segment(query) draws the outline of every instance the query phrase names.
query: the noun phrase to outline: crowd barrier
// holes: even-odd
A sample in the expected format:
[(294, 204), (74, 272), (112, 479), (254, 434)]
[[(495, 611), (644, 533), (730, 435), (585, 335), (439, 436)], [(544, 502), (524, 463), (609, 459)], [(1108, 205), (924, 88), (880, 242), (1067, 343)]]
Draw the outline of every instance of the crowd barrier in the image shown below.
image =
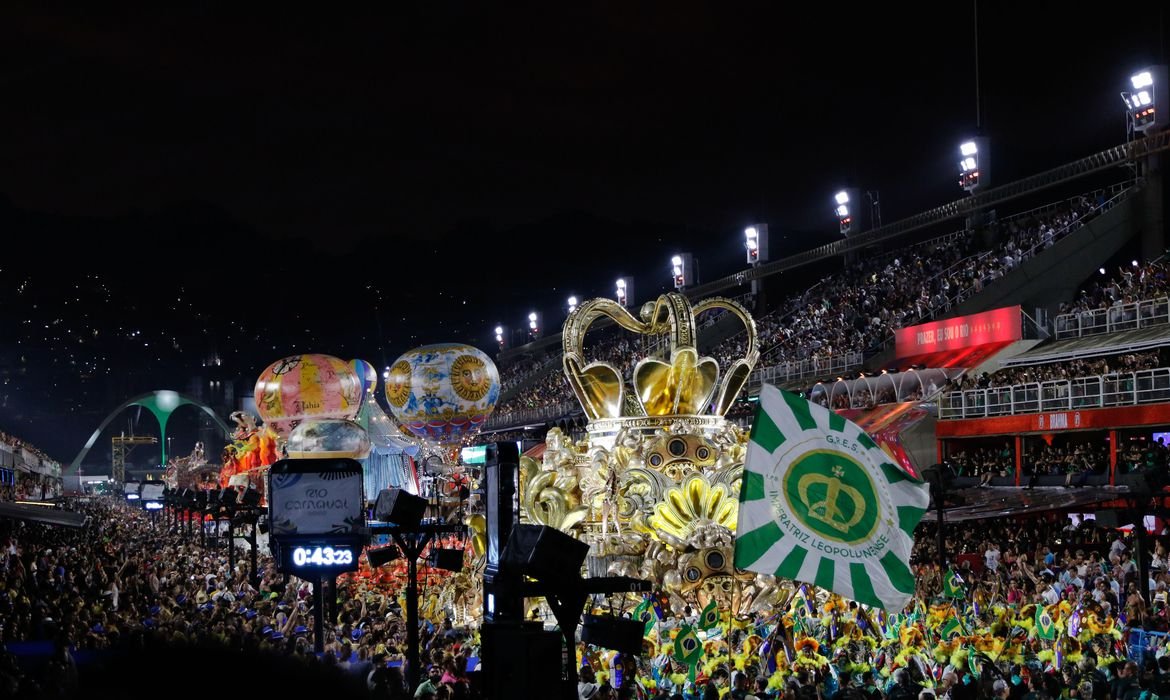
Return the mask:
[(1134, 405), (1170, 401), (1170, 368), (1156, 368), (1126, 373), (1115, 373), (1070, 379), (952, 392), (942, 397), (939, 404), (939, 419), (955, 419)]

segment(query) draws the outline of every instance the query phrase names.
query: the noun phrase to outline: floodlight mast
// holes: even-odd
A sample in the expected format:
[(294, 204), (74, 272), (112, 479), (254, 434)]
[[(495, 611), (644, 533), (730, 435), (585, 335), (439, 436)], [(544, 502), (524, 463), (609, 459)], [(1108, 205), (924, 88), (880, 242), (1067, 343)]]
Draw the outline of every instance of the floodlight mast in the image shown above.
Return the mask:
[(688, 286), (696, 284), (698, 280), (695, 271), (695, 262), (693, 256), (689, 253), (680, 253), (672, 256), (670, 260), (670, 267), (674, 284), (676, 290), (682, 290)]
[(1131, 75), (1129, 81), (1132, 92), (1121, 92), (1122, 98), (1126, 105), (1128, 118), (1135, 132), (1147, 133), (1164, 129), (1168, 122), (1167, 111), (1170, 107), (1170, 102), (1167, 98), (1167, 65), (1153, 65), (1140, 70)]

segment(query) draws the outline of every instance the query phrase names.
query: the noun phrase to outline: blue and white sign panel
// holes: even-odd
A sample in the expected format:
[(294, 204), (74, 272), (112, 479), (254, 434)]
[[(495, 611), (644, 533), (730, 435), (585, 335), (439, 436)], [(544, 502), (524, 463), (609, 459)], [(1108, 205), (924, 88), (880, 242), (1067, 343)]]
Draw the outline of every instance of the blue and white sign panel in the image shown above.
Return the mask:
[(363, 490), (363, 473), (360, 463), (352, 459), (290, 459), (278, 461), (270, 470), (269, 499), (271, 532), (275, 537), (314, 535), (352, 535), (361, 532), (365, 524), (365, 504)]

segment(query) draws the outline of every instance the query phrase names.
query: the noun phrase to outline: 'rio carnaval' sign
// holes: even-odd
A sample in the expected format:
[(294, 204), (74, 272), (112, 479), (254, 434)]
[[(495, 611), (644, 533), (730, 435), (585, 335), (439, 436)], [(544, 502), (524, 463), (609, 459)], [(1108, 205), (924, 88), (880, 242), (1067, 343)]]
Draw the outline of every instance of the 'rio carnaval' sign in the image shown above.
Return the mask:
[(741, 489), (735, 555), (737, 567), (816, 585), (867, 605), (899, 613), (915, 592), (915, 580), (908, 567), (914, 529), (929, 505), (928, 486), (892, 463), (879, 446), (857, 426), (837, 413), (766, 384), (760, 394), (760, 405), (751, 433)]

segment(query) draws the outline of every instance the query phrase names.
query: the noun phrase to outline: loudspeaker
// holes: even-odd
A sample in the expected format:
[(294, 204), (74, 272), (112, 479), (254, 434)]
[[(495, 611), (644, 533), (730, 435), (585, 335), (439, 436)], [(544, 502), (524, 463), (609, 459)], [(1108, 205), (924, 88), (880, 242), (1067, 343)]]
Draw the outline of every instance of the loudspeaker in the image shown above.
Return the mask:
[(377, 568), (397, 559), (401, 555), (396, 545), (384, 546), (386, 547), (368, 549), (366, 553), (368, 562), (371, 568)]
[(207, 508), (209, 501), (209, 493), (205, 490), (201, 490), (195, 493), (194, 505), (200, 509)]
[(484, 466), (486, 497), (487, 553), (487, 567), (498, 567), (501, 551), (507, 542), (513, 528), (518, 522), (516, 503), (519, 463), (519, 447), (513, 442), (499, 442), (486, 445)]
[(433, 567), (449, 571), (456, 572), (463, 571), (464, 554), (463, 550), (453, 549), (432, 549), (430, 557), (430, 562)]
[(424, 514), (427, 503), (425, 499), (400, 489), (383, 489), (378, 496), (375, 507), (375, 518), (380, 521), (392, 523), (404, 529), (417, 528)]
[(482, 697), (497, 698), (524, 698), (557, 697), (564, 669), (562, 654), (564, 642), (559, 632), (542, 630), (542, 623), (501, 623), (485, 622), (481, 627), (481, 657), (484, 683)]
[(244, 490), (241, 501), (244, 507), (254, 507), (260, 504), (260, 495), (258, 490), (254, 488), (249, 488)]
[(239, 494), (238, 490), (232, 487), (228, 487), (220, 490), (219, 499), (221, 505), (227, 508), (235, 506)]
[(632, 655), (641, 655), (643, 651), (644, 622), (606, 615), (597, 615), (585, 614), (581, 631), (581, 640), (590, 644)]
[(527, 575), (548, 583), (562, 582), (567, 583), (580, 580), (580, 571), (590, 549), (590, 545), (551, 527), (534, 525), (515, 525), (502, 554), (501, 565), (506, 571)]

